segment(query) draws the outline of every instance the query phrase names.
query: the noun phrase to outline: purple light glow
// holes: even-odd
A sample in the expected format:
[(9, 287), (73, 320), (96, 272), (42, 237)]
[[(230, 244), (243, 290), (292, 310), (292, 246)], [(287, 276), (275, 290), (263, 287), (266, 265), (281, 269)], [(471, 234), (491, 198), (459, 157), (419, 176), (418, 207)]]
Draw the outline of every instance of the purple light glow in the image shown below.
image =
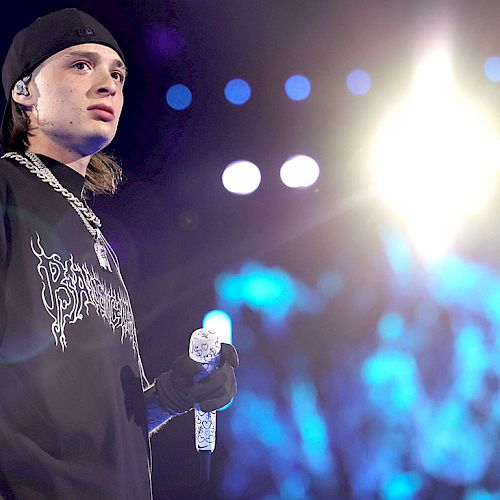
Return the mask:
[(151, 26), (146, 32), (146, 43), (150, 57), (157, 62), (174, 59), (182, 54), (185, 49), (185, 41), (180, 31), (175, 28), (159, 25)]

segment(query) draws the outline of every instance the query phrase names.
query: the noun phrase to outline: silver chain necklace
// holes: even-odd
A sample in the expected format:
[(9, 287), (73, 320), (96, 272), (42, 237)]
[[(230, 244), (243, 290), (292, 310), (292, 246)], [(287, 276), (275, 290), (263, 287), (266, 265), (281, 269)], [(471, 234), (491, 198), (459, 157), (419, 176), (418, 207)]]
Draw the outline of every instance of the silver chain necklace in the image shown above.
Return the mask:
[[(26, 167), (29, 171), (48, 184), (56, 191), (63, 195), (78, 214), (87, 229), (94, 239), (94, 247), (100, 266), (111, 273), (112, 271), (108, 258), (109, 255), (115, 267), (117, 275), (124, 289), (129, 304), (131, 304), (130, 296), (120, 271), (118, 259), (112, 248), (100, 230), (101, 224), (100, 220), (88, 206), (61, 185), (57, 179), (35, 153), (26, 150), (25, 154), (31, 161), (28, 160), (23, 156), (15, 152), (11, 152), (4, 154), (1, 158), (9, 157), (14, 159)], [(136, 333), (134, 333), (134, 342), (143, 390), (151, 385), (146, 377), (139, 351), (138, 342)]]
[(108, 243), (104, 237), (100, 229), (102, 225), (100, 220), (88, 205), (82, 201), (65, 188), (62, 185), (36, 154), (30, 151), (26, 151), (25, 154), (27, 158), (15, 152), (10, 152), (3, 155), (2, 158), (11, 158), (23, 165), (32, 173), (44, 182), (50, 185), (54, 190), (62, 195), (76, 212), (89, 232), (92, 236), (94, 240), (94, 249), (100, 265), (104, 269), (112, 273), (112, 270), (108, 258), (108, 249), (113, 260), (115, 260), (114, 255)]

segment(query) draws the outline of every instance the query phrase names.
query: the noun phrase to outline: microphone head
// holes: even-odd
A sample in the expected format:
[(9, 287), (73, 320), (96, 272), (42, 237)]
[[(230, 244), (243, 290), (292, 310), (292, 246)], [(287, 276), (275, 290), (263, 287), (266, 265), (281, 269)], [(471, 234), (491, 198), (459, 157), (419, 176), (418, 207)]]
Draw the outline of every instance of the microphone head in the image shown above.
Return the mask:
[(221, 348), (221, 342), (216, 331), (200, 328), (193, 332), (190, 339), (189, 350), (189, 357), (195, 361), (205, 364), (213, 362), (219, 356)]

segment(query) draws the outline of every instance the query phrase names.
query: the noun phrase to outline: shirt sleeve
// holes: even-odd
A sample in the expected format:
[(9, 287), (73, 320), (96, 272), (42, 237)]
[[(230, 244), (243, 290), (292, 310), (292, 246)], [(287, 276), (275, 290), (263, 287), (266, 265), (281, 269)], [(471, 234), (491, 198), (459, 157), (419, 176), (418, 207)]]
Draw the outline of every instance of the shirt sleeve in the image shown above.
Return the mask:
[(7, 216), (6, 212), (7, 198), (7, 184), (5, 178), (0, 174), (0, 264), (3, 270), (6, 264), (7, 252)]
[(155, 385), (153, 383), (144, 393), (148, 424), (148, 431), (149, 435), (156, 433), (158, 430), (172, 418), (182, 413), (176, 412), (166, 407), (161, 401), (156, 391)]
[(3, 338), (6, 325), (5, 294), (5, 290), (6, 272), (8, 252), (8, 223), (6, 206), (7, 208), (7, 183), (4, 177), (0, 171), (0, 344)]

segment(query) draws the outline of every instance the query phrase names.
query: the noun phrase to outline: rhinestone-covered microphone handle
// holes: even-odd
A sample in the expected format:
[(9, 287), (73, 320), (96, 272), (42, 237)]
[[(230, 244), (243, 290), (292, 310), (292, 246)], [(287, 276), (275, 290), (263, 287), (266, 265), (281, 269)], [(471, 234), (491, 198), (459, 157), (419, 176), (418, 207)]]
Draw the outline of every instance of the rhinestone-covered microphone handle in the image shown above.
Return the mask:
[[(189, 354), (190, 358), (203, 364), (203, 370), (195, 377), (195, 381), (199, 381), (209, 375), (219, 365), (221, 344), (217, 334), (214, 330), (198, 329), (192, 333), (189, 348)], [(215, 448), (216, 434), (216, 411), (208, 412), (201, 411), (197, 405), (194, 410), (195, 414), (195, 443), (197, 451), (206, 451), (213, 452)]]

